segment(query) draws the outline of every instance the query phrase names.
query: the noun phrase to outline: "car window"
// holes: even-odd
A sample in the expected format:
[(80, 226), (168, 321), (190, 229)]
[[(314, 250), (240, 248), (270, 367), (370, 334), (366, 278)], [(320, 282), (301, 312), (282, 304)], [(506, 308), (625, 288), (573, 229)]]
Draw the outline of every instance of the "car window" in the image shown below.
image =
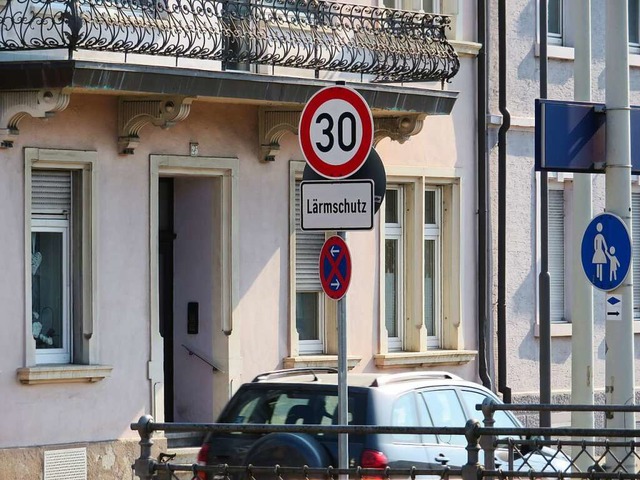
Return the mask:
[[(405, 427), (412, 426), (420, 426), (416, 406), (415, 399), (413, 393), (409, 393), (402, 396), (395, 400), (391, 413), (391, 426)], [(420, 436), (416, 434), (393, 434), (392, 436), (394, 440), (405, 443), (420, 443)]]
[[(421, 425), (427, 427), (434, 427), (433, 422), (429, 413), (427, 409), (424, 401), (419, 396), (417, 404), (418, 413), (421, 420)], [(437, 440), (436, 435), (430, 434), (422, 434), (423, 443), (431, 444), (436, 444)]]
[[(290, 424), (319, 424), (324, 425), (337, 424), (337, 390), (325, 392), (314, 389), (257, 389), (240, 390), (230, 405), (230, 409), (221, 417), (220, 422), (239, 423), (259, 423), (279, 425)], [(349, 395), (349, 410), (348, 423), (364, 424), (366, 416), (366, 399), (364, 395)]]
[[(462, 396), (466, 404), (468, 409), (471, 413), (472, 417), (477, 419), (482, 423), (483, 418), (484, 416), (482, 412), (477, 410), (475, 406), (483, 403), (485, 399), (490, 398), (489, 396), (481, 392), (473, 390), (462, 390)], [(505, 411), (499, 410), (494, 412), (494, 418), (495, 422), (494, 427), (499, 428), (508, 428), (521, 427)]]
[[(420, 393), (425, 403), (428, 412), (435, 427), (464, 427), (467, 420), (462, 406), (455, 391), (450, 389), (439, 389), (435, 390), (427, 390)], [(452, 445), (466, 446), (467, 443), (464, 435), (447, 435), (439, 434), (437, 437), (439, 442)]]

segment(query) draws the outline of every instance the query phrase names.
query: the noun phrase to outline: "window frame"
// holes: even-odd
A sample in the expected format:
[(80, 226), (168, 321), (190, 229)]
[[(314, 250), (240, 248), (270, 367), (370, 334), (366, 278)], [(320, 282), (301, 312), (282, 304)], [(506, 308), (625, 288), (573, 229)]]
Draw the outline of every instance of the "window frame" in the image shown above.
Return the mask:
[[(390, 223), (386, 223), (386, 214), (382, 223), (384, 226), (384, 235), (383, 246), (385, 250), (382, 282), (385, 286), (382, 290), (386, 290), (386, 271), (386, 244), (387, 240), (397, 241), (397, 246), (396, 270), (397, 274), (396, 283), (397, 291), (396, 312), (395, 325), (397, 336), (392, 337), (387, 334), (387, 343), (389, 351), (403, 351), (404, 325), (403, 318), (405, 318), (404, 277), (405, 251), (405, 242), (403, 206), (405, 201), (404, 198), (404, 190), (398, 185), (388, 185), (386, 191), (392, 190), (397, 191), (397, 208), (398, 222)], [(386, 330), (386, 309), (384, 313), (385, 321), (384, 326)]]
[[(551, 332), (551, 337), (561, 337), (572, 336), (571, 306), (573, 297), (571, 285), (572, 279), (567, 277), (568, 267), (571, 263), (572, 259), (566, 247), (567, 243), (571, 241), (573, 233), (573, 219), (565, 213), (571, 211), (573, 198), (573, 173), (567, 172), (550, 172), (547, 178), (548, 189), (564, 188), (564, 203), (565, 221), (564, 225), (565, 255), (564, 302), (565, 321), (557, 322), (550, 322)], [(540, 173), (536, 172), (535, 179), (536, 198), (535, 203), (535, 267), (535, 314), (534, 337), (540, 337), (540, 283), (539, 281), (541, 268), (541, 235), (539, 226), (541, 222), (541, 187), (542, 183)]]
[[(97, 306), (95, 300), (97, 293), (97, 192), (96, 151), (85, 151), (24, 148), (24, 216), (25, 328), (25, 366), (18, 370), (19, 381), (26, 384), (37, 383), (90, 381), (95, 382), (109, 375), (112, 367), (98, 366), (97, 342), (94, 332), (97, 321)], [(69, 363), (57, 365), (57, 369), (40, 369), (36, 371), (30, 367), (42, 365), (32, 335), (31, 233), (33, 222), (31, 206), (32, 182), (32, 173), (34, 169), (71, 171), (72, 178), (77, 175), (78, 181), (76, 187), (72, 181), (72, 196), (76, 195), (76, 212), (72, 211), (70, 222), (76, 226), (69, 229), (69, 242), (80, 246), (69, 252), (69, 265), (76, 265), (76, 279), (73, 271), (68, 272), (73, 298), (69, 298), (69, 310), (73, 318), (70, 345), (71, 349)], [(79, 369), (76, 365), (82, 365), (84, 369)], [(63, 369), (72, 366), (67, 372)]]
[[(461, 170), (456, 168), (435, 168), (388, 166), (387, 171), (387, 186), (404, 183), (406, 199), (405, 215), (407, 230), (405, 247), (408, 270), (404, 276), (406, 297), (405, 302), (405, 334), (403, 350), (399, 352), (390, 351), (385, 325), (385, 296), (384, 281), (379, 281), (379, 321), (379, 353), (374, 355), (376, 365), (381, 368), (405, 367), (415, 365), (436, 365), (454, 362), (463, 364), (475, 358), (478, 352), (464, 349), (461, 294), (463, 276), (461, 270), (464, 254), (461, 242), (461, 228), (465, 214), (461, 209), (461, 194), (464, 181)], [(423, 252), (424, 231), (424, 189), (431, 185), (437, 186), (442, 190), (441, 261), (441, 316), (442, 330), (438, 348), (429, 347), (424, 324), (424, 299), (423, 256), (414, 254), (417, 244)], [(379, 273), (381, 279), (384, 275), (384, 234), (385, 210), (383, 206), (379, 213)], [(411, 266), (420, 265), (419, 269)]]
[(62, 309), (62, 321), (61, 319), (62, 332), (61, 336), (62, 342), (62, 348), (42, 349), (36, 348), (36, 363), (41, 364), (67, 364), (71, 363), (72, 357), (71, 353), (73, 344), (71, 334), (73, 318), (70, 306), (70, 300), (72, 297), (70, 275), (73, 270), (71, 263), (71, 254), (70, 233), (71, 227), (68, 220), (64, 219), (51, 219), (34, 217), (31, 222), (31, 233), (60, 233), (62, 236), (62, 274), (61, 283), (62, 299), (61, 303)]
[[(302, 180), (304, 168), (307, 162), (296, 160), (290, 161), (289, 174), (289, 285), (289, 357), (284, 359), (284, 367), (316, 365), (329, 366), (337, 365), (338, 342), (337, 333), (337, 302), (329, 302), (321, 288), (318, 292), (319, 340), (300, 340), (297, 331), (297, 293), (302, 293), (297, 290), (296, 269), (296, 190), (298, 182)], [(325, 232), (325, 238), (329, 237), (334, 232)]]
[[(424, 242), (429, 241), (434, 241), (435, 259), (434, 302), (434, 323), (435, 335), (427, 335), (427, 348), (439, 348), (442, 334), (442, 324), (443, 320), (441, 304), (442, 304), (442, 250), (441, 229), (443, 209), (442, 196), (442, 189), (436, 186), (430, 185), (425, 185), (425, 192), (430, 191), (435, 192), (434, 202), (436, 206), (435, 212), (435, 223), (431, 224), (426, 224), (426, 217), (423, 223), (423, 257), (426, 261)], [(423, 289), (423, 296), (427, 293), (424, 286)], [(440, 317), (440, 321), (436, 320)]]
[[(628, 0), (628, 15), (629, 49), (632, 54), (640, 54), (640, 0)], [(636, 21), (636, 25), (635, 34), (637, 38), (637, 41), (633, 42), (631, 40), (631, 2), (636, 2), (637, 16)]]
[[(551, 32), (549, 25), (549, 6), (547, 12), (547, 40), (549, 44), (561, 46), (565, 44), (565, 37), (566, 35), (564, 22), (565, 18), (565, 13), (564, 9), (565, 5), (563, 0), (553, 0), (558, 2), (559, 22), (559, 32)], [(548, 7), (548, 1), (547, 4)]]

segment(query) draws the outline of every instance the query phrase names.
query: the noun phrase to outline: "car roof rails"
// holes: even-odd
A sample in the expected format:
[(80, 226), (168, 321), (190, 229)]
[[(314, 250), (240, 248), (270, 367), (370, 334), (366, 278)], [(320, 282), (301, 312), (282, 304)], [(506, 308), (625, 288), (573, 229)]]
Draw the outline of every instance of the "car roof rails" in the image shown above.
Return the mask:
[(319, 380), (316, 375), (318, 373), (338, 373), (337, 369), (330, 367), (298, 367), (300, 368), (295, 368), (276, 370), (262, 373), (256, 376), (252, 381), (252, 383), (257, 382), (274, 379), (275, 378), (280, 378), (298, 375), (307, 373), (313, 375), (315, 381)]
[(379, 386), (397, 383), (430, 379), (442, 379), (461, 380), (462, 378), (454, 374), (444, 371), (420, 371), (416, 372), (407, 372), (392, 374), (387, 374), (376, 378), (372, 386)]

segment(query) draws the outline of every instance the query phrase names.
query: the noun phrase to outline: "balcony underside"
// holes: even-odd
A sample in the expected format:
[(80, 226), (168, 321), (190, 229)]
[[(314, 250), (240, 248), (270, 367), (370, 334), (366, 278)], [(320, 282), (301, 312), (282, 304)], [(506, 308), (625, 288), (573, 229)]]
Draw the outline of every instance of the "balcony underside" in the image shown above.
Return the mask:
[[(146, 66), (131, 64), (113, 64), (68, 60), (55, 61), (0, 62), (0, 91), (55, 89), (66, 89), (72, 91), (89, 91), (102, 94), (118, 94), (173, 95), (195, 97), (228, 103), (242, 102), (257, 105), (300, 108), (318, 89), (336, 83), (328, 80), (265, 75), (233, 71), (204, 71), (178, 68)], [(376, 116), (412, 114), (427, 115), (445, 115), (450, 114), (458, 94), (451, 91), (380, 84), (348, 83), (363, 96)]]

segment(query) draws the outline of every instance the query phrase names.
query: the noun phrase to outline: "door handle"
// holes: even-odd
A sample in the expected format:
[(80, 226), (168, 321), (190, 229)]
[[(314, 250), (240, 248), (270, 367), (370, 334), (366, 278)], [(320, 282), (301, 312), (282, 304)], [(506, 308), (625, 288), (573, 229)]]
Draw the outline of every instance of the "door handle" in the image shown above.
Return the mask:
[(435, 457), (435, 462), (439, 463), (444, 466), (445, 465), (451, 460), (443, 454), (442, 453)]

